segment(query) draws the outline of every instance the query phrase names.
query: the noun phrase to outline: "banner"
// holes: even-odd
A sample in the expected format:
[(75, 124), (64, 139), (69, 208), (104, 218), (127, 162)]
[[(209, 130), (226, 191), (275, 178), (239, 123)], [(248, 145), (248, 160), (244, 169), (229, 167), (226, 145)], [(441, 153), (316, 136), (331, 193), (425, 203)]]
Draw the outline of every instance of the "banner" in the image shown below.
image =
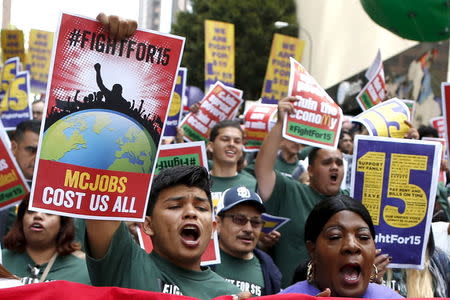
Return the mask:
[(386, 93), (386, 89), (384, 73), (380, 50), (379, 49), (377, 55), (371, 66), (366, 72), (365, 76), (369, 80), (356, 97), (356, 99), (362, 110), (364, 111), (382, 102), (385, 98)]
[(441, 138), (445, 138), (446, 136), (446, 122), (443, 116), (439, 116), (441, 117), (437, 117), (430, 119), (430, 125), (436, 129), (437, 129), (439, 137)]
[[(165, 294), (158, 292), (145, 291), (116, 287), (96, 287), (73, 282), (59, 280), (35, 284), (30, 284), (22, 286), (2, 289), (0, 296), (0, 300), (20, 299), (35, 300), (60, 300), (63, 294), (64, 300), (121, 300), (125, 299), (142, 300), (197, 300), (197, 298), (186, 296), (170, 294)], [(324, 298), (315, 297), (302, 294), (277, 294), (261, 297), (253, 297), (250, 299), (259, 300), (319, 300)], [(215, 300), (231, 300), (238, 298), (234, 295), (225, 295), (213, 298)], [(343, 298), (332, 297), (328, 297), (329, 300), (338, 300)]]
[(394, 98), (377, 105), (353, 118), (353, 121), (360, 123), (365, 126), (370, 136), (379, 136), (399, 138), (403, 138), (405, 134), (407, 134), (409, 130), (409, 126), (404, 122), (410, 120), (410, 112), (407, 106), (399, 99)]
[(0, 210), (2, 210), (19, 203), (29, 191), (29, 188), (25, 178), (23, 176), (22, 172), (15, 159), (10, 149), (10, 142), (2, 125), (0, 124), (0, 200)]
[(138, 30), (129, 39), (120, 41), (111, 40), (99, 22), (74, 15), (62, 14), (53, 52), (50, 80), (47, 91), (46, 114), (41, 131), (36, 166), (33, 179), (33, 189), (30, 202), (30, 209), (62, 215), (90, 219), (140, 221), (144, 219), (153, 171), (162, 132), (174, 86), (184, 44), (184, 38)]
[(288, 96), (294, 96), (299, 100), (294, 103), (295, 112), (289, 115), (284, 119), (283, 130), (283, 137), (298, 143), (324, 148), (335, 149), (338, 143), (342, 124), (343, 114), (340, 108), (308, 73), (300, 63), (291, 58), (291, 70)]
[(182, 100), (185, 94), (187, 69), (180, 67), (178, 71), (177, 79), (170, 106), (168, 115), (165, 124), (164, 137), (175, 137), (177, 134), (177, 128), (181, 118)]
[(0, 96), (0, 105), (1, 119), (4, 127), (8, 130), (14, 130), (17, 124), (23, 121), (31, 119), (31, 109), (29, 104), (30, 84), (30, 77), (28, 71), (20, 72), (20, 62), (18, 57), (8, 59), (5, 63), (2, 73), (2, 86)]
[(392, 256), (392, 261), (389, 266), (393, 268), (423, 268), (425, 254), (431, 223), (436, 193), (438, 172), (440, 168), (441, 152), (441, 144), (422, 140), (398, 139), (357, 135), (355, 138), (352, 171), (351, 196), (360, 201), (366, 206), (372, 218), (376, 233), (375, 241), (377, 246), (382, 252)]
[(209, 131), (217, 122), (228, 119), (233, 119), (243, 101), (242, 99), (235, 94), (238, 90), (230, 90), (220, 82), (217, 82), (209, 91), (200, 103), (199, 111), (196, 113), (189, 113), (183, 120), (180, 125), (184, 132), (186, 141), (208, 141), (209, 137)]
[(32, 91), (39, 93), (44, 93), (46, 90), (51, 57), (52, 48), (53, 42), (53, 33), (41, 30), (31, 29), (29, 39), (29, 53), (31, 60), (31, 64), (29, 70), (31, 74), (31, 87)]
[(228, 86), (234, 86), (235, 80), (235, 48), (234, 25), (235, 24), (210, 20), (205, 20), (204, 27), (205, 25), (205, 91), (208, 91), (210, 86), (219, 81)]
[(254, 152), (259, 151), (262, 144), (270, 129), (270, 122), (274, 117), (277, 112), (277, 105), (254, 103), (246, 112), (244, 115), (245, 133), (245, 141), (244, 150), (250, 152)]
[(20, 61), (24, 62), (25, 60), (24, 36), (23, 31), (15, 29), (14, 30), (10, 29), (1, 29), (1, 38), (2, 58), (4, 62), (10, 58), (15, 57), (19, 57)]
[(279, 100), (287, 96), (289, 86), (290, 66), (290, 62), (289, 58), (292, 57), (297, 61), (301, 61), (305, 44), (305, 41), (297, 38), (276, 33), (273, 36), (272, 44), (261, 95), (262, 103), (277, 104)]

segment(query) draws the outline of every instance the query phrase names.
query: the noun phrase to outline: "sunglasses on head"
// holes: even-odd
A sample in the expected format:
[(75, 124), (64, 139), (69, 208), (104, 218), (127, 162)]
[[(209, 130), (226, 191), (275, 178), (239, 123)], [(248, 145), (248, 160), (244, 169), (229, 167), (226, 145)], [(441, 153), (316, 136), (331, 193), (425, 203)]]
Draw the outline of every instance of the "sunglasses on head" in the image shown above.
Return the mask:
[(249, 221), (253, 228), (260, 228), (263, 226), (264, 222), (260, 217), (255, 217), (251, 218), (241, 214), (223, 214), (223, 217), (228, 217), (232, 219), (232, 222), (236, 224), (236, 225), (245, 226)]

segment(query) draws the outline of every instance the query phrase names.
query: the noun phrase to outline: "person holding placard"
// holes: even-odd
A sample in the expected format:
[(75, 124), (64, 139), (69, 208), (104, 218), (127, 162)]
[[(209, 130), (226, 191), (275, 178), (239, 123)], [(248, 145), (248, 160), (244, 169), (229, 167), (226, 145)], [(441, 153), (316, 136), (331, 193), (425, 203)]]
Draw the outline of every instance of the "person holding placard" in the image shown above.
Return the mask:
[(310, 185), (305, 185), (284, 176), (274, 170), (274, 166), (278, 148), (282, 140), (281, 132), (285, 114), (294, 111), (291, 102), (296, 98), (288, 97), (279, 101), (278, 108), (278, 118), (276, 123), (265, 140), (256, 159), (255, 170), (259, 194), (264, 202), (268, 213), (279, 216), (287, 217), (292, 220), (281, 229), (282, 238), (273, 248), (273, 258), (283, 275), (282, 287), (286, 287), (290, 282), (296, 266), (307, 258), (306, 246), (299, 241), (303, 241), (304, 223), (309, 213), (317, 202), (326, 197), (340, 193), (340, 187), (344, 172), (342, 153), (338, 150), (330, 150), (315, 148), (309, 153), (309, 163), (308, 172), (310, 176)]
[(147, 208), (147, 214), (142, 230), (151, 237), (154, 248), (152, 254), (147, 254), (132, 238), (124, 222), (112, 221), (86, 220), (87, 238), (84, 245), (87, 250), (87, 261), (92, 283), (97, 286), (115, 286), (173, 294), (189, 296), (207, 300), (222, 295), (238, 294), (240, 291), (237, 287), (226, 281), (208, 268), (204, 268), (200, 266), (201, 257), (209, 243), (212, 233), (216, 226), (216, 222), (212, 220), (212, 206), (209, 176), (205, 168), (197, 166), (181, 166), (165, 169), (154, 179)]

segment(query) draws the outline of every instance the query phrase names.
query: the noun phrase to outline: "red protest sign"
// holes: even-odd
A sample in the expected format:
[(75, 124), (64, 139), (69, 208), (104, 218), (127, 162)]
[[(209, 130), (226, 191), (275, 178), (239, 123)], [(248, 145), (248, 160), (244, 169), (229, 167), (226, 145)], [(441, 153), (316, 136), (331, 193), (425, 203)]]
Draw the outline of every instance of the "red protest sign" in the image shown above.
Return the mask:
[(93, 20), (63, 13), (56, 36), (46, 103), (46, 116), (40, 136), (40, 144), (34, 177), (33, 189), (30, 202), (30, 209), (64, 215), (94, 219), (139, 221), (144, 219), (154, 164), (170, 101), (172, 95), (184, 45), (184, 38), (138, 30), (129, 39), (120, 41), (112, 40), (99, 23)]
[(297, 97), (298, 101), (294, 102), (295, 112), (287, 116), (284, 121), (283, 130), (283, 137), (296, 142), (317, 147), (335, 149), (337, 146), (339, 139), (343, 116), (341, 108), (333, 101), (325, 91), (305, 69), (300, 63), (291, 58), (291, 71), (289, 89), (288, 95)]
[[(431, 119), (430, 118), (430, 122), (431, 126), (437, 129), (439, 137), (441, 138), (445, 138), (445, 128), (446, 124), (445, 120), (443, 116), (438, 116), (440, 117), (435, 117)], [(444, 107), (443, 109), (445, 109)]]
[(231, 90), (220, 82), (216, 82), (210, 89), (209, 91), (200, 103), (199, 111), (196, 113), (189, 113), (181, 123), (181, 127), (184, 131), (185, 137), (188, 141), (202, 141), (200, 140), (208, 141), (209, 135), (209, 129), (213, 127), (217, 122), (228, 119), (232, 119), (236, 114), (238, 109), (243, 101), (238, 95), (240, 94), (240, 90), (234, 89)]
[(263, 141), (268, 134), (270, 122), (273, 117), (277, 111), (277, 105), (264, 104), (256, 103), (251, 106), (244, 115), (245, 132), (246, 142), (244, 146), (245, 151), (253, 152), (259, 150), (261, 146)]
[(14, 205), (21, 201), (25, 195), (29, 192), (29, 188), (18, 165), (17, 164), (13, 155), (6, 145), (5, 140), (7, 138), (4, 127), (0, 122), (0, 130), (3, 134), (0, 135), (0, 210), (1, 210)]
[(384, 71), (380, 51), (368, 71), (365, 75), (370, 75), (369, 80), (356, 97), (358, 103), (363, 111), (369, 109), (374, 106), (380, 103), (384, 100), (386, 93), (386, 88), (385, 84)]
[(447, 142), (447, 146), (449, 144), (449, 140), (450, 110), (450, 83), (444, 83), (444, 81), (441, 85), (442, 105), (442, 109), (444, 117), (444, 129), (445, 137)]

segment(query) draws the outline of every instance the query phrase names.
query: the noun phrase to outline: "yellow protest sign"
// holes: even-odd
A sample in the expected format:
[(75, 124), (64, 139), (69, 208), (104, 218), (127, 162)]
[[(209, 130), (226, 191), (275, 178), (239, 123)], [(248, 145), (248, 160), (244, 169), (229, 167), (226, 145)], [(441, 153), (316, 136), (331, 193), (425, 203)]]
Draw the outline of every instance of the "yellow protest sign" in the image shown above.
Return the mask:
[(29, 39), (29, 53), (31, 60), (31, 64), (30, 68), (31, 74), (31, 90), (39, 92), (46, 92), (47, 81), (50, 64), (51, 54), (53, 42), (53, 33), (51, 32), (33, 29), (31, 29)]
[(371, 136), (378, 136), (399, 138), (403, 138), (405, 134), (409, 131), (409, 126), (404, 122), (410, 120), (410, 110), (403, 102), (403, 101), (396, 98), (391, 99), (381, 103), (365, 111), (354, 118), (353, 121), (361, 123), (365, 126)]
[(234, 86), (235, 78), (235, 47), (234, 24), (224, 22), (209, 20), (205, 20), (205, 91), (207, 91), (211, 85), (218, 81), (220, 81), (228, 86)]
[(273, 39), (268, 63), (261, 97), (262, 99), (262, 103), (277, 104), (278, 100), (287, 96), (289, 83), (290, 69), (290, 62), (289, 58), (292, 57), (297, 61), (301, 61), (302, 58), (305, 41), (297, 38), (275, 33)]
[(2, 56), (3, 62), (10, 58), (15, 57), (19, 57), (21, 61), (25, 61), (24, 38), (23, 31), (19, 30), (1, 29), (1, 40)]

